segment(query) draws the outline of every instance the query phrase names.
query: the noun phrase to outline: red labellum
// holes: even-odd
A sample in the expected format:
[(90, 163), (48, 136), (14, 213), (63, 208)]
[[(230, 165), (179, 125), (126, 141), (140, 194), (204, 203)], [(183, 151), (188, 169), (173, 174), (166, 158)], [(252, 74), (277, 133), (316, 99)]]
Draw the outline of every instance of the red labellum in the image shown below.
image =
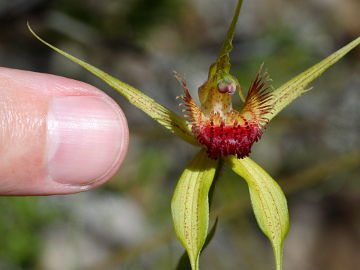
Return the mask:
[(215, 159), (220, 156), (235, 155), (239, 158), (243, 158), (249, 155), (251, 151), (251, 147), (253, 143), (259, 140), (262, 134), (262, 131), (258, 124), (253, 124), (244, 126), (236, 124), (232, 126), (228, 125), (227, 126), (223, 125), (217, 126), (212, 124), (201, 127), (193, 126), (193, 131), (197, 138), (199, 142), (207, 147), (207, 152), (210, 158)]

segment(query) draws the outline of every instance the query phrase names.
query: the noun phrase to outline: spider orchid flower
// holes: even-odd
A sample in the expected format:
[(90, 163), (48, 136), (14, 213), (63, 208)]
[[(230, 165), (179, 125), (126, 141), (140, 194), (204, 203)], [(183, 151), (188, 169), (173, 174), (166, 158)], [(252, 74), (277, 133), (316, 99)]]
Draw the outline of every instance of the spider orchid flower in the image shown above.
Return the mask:
[(269, 80), (268, 74), (261, 74), (261, 68), (256, 77), (249, 90), (242, 109), (240, 112), (232, 108), (232, 96), (235, 92), (238, 84), (235, 78), (228, 74), (216, 74), (203, 84), (199, 89), (199, 96), (201, 103), (201, 109), (193, 100), (187, 87), (184, 79), (177, 73), (174, 73), (184, 89), (185, 95), (181, 97), (184, 103), (180, 104), (186, 107), (185, 112), (188, 112), (185, 116), (189, 118), (192, 126), (192, 131), (198, 142), (206, 147), (209, 158), (216, 159), (222, 156), (235, 155), (239, 158), (247, 157), (250, 154), (253, 143), (259, 140), (262, 134), (262, 130), (268, 122), (264, 115), (271, 112), (272, 107), (270, 103), (272, 96), (266, 84)]
[[(355, 47), (360, 44), (360, 36), (326, 58), (290, 80), (275, 90), (268, 86), (269, 76), (260, 69), (250, 87), (246, 98), (242, 92), (242, 88), (236, 78), (230, 74), (230, 61), (229, 54), (232, 49), (232, 41), (241, 6), (243, 0), (238, 0), (234, 16), (222, 48), (216, 62), (211, 65), (207, 81), (198, 90), (201, 105), (197, 105), (192, 98), (184, 80), (179, 74), (175, 74), (184, 89), (185, 94), (181, 97), (183, 106), (189, 121), (161, 105), (154, 100), (133, 87), (113, 77), (93, 66), (59, 49), (40, 38), (28, 25), (29, 29), (34, 36), (49, 47), (86, 69), (113, 87), (135, 106), (147, 114), (167, 129), (184, 140), (193, 145), (201, 147), (199, 152), (188, 165), (180, 177), (174, 193), (171, 205), (174, 226), (177, 237), (186, 250), (192, 269), (198, 270), (200, 253), (204, 246), (207, 237), (209, 218), (209, 211), (208, 194), (221, 158), (232, 170), (244, 179), (248, 185), (253, 210), (257, 221), (260, 228), (269, 239), (274, 251), (276, 270), (282, 270), (282, 253), (283, 243), (289, 229), (289, 219), (286, 199), (279, 185), (258, 165), (248, 157), (253, 143), (259, 140), (266, 125), (286, 106), (306, 91), (306, 87), (327, 69)], [(231, 101), (237, 90), (244, 103), (240, 111), (233, 109)]]

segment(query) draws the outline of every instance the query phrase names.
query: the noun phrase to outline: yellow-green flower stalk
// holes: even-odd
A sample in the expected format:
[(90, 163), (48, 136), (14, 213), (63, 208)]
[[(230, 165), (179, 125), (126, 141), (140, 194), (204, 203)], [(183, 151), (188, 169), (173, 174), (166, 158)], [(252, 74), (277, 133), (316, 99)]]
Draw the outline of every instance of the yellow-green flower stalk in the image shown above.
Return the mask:
[[(181, 97), (188, 121), (158, 103), (154, 100), (133, 87), (113, 77), (91, 65), (59, 49), (43, 40), (28, 26), (32, 34), (42, 42), (64, 56), (83, 67), (113, 87), (134, 105), (143, 111), (173, 133), (189, 143), (202, 148), (188, 165), (180, 177), (174, 193), (171, 205), (174, 226), (177, 237), (186, 250), (193, 270), (199, 270), (199, 257), (207, 236), (209, 219), (209, 209), (208, 196), (220, 159), (224, 160), (232, 169), (236, 173), (244, 179), (248, 185), (253, 209), (257, 221), (261, 229), (271, 242), (274, 251), (276, 270), (282, 270), (282, 253), (283, 243), (289, 228), (289, 219), (286, 199), (279, 185), (258, 165), (248, 157), (251, 151), (252, 144), (260, 139), (264, 128), (282, 109), (306, 91), (306, 87), (327, 69), (360, 43), (360, 37), (351, 42), (318, 63), (274, 90), (268, 86), (269, 76), (260, 69), (249, 89), (246, 98), (242, 92), (242, 88), (236, 78), (230, 74), (230, 59), (229, 54), (232, 49), (232, 41), (236, 25), (240, 12), (242, 0), (238, 0), (234, 16), (218, 58), (210, 67), (207, 80), (198, 90), (200, 102), (198, 106), (191, 96), (184, 80), (179, 74), (175, 74), (184, 89), (185, 94)], [(232, 98), (237, 90), (244, 104), (240, 110), (232, 107)]]

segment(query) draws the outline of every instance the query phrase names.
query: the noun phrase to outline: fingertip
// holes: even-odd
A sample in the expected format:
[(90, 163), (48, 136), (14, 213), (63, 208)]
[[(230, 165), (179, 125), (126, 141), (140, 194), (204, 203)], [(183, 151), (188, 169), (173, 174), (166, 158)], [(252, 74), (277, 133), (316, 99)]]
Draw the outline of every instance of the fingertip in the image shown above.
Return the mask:
[(49, 178), (53, 181), (67, 186), (78, 187), (82, 189), (85, 187), (89, 188), (97, 186), (106, 181), (115, 173), (123, 161), (127, 151), (128, 139), (128, 129), (126, 119), (120, 108), (105, 98), (96, 96), (67, 96), (65, 97), (55, 98), (50, 102), (47, 125), (47, 158)]
[(53, 75), (5, 68), (0, 68), (0, 103), (6, 106), (0, 106), (0, 120), (2, 124), (0, 135), (0, 195), (47, 195), (76, 193), (94, 188), (109, 180), (116, 172), (122, 163), (127, 152), (129, 138), (128, 125), (124, 114), (118, 104), (103, 92), (92, 86), (82, 82)]

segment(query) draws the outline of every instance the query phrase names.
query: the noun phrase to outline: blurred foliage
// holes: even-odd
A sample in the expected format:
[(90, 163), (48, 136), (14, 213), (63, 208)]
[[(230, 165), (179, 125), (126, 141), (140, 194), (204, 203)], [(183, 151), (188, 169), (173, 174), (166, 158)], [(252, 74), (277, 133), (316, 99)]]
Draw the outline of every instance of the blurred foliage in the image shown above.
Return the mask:
[[(54, 6), (56, 10), (76, 19), (100, 32), (104, 38), (111, 40), (115, 40), (121, 37), (129, 43), (136, 42), (139, 46), (142, 40), (146, 39), (151, 31), (159, 25), (170, 22), (175, 19), (181, 6), (181, 0), (153, 0), (113, 1), (109, 0), (104, 2), (98, 3), (91, 1), (74, 1), (65, 0), (61, 1), (54, 1)], [(98, 16), (94, 16), (95, 12)]]
[(45, 228), (57, 219), (59, 212), (44, 204), (40, 198), (32, 197), (2, 197), (0, 200), (0, 233), (1, 237), (0, 254), (0, 269), (2, 269), (2, 264), (8, 265), (9, 269), (10, 270), (13, 264), (16, 263), (16, 267), (14, 269), (18, 268), (26, 269), (36, 264), (37, 255), (40, 251), (41, 247), (41, 243), (39, 240)]
[(126, 17), (127, 27), (130, 27), (131, 31), (138, 36), (144, 36), (151, 28), (156, 26), (162, 23), (166, 23), (175, 19), (181, 6), (180, 3), (182, 2), (179, 0), (137, 0), (133, 2), (133, 3)]

